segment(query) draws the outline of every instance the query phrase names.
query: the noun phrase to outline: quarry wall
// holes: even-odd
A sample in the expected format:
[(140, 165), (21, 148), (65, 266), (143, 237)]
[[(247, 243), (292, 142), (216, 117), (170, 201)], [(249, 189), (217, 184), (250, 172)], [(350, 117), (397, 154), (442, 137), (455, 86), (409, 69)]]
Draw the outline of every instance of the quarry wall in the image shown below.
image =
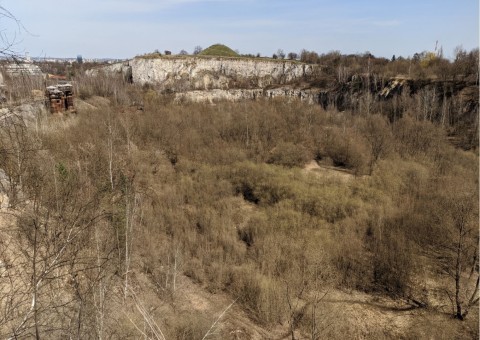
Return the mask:
[(143, 85), (147, 84), (159, 86), (161, 89), (174, 92), (201, 90), (221, 89), (225, 90), (235, 88), (247, 89), (262, 88), (272, 84), (281, 85), (308, 79), (313, 76), (318, 66), (305, 64), (295, 61), (236, 58), (214, 57), (178, 57), (146, 58), (138, 57), (127, 62), (114, 64), (102, 68), (88, 71), (92, 76), (101, 70), (108, 73), (121, 73), (135, 84)]

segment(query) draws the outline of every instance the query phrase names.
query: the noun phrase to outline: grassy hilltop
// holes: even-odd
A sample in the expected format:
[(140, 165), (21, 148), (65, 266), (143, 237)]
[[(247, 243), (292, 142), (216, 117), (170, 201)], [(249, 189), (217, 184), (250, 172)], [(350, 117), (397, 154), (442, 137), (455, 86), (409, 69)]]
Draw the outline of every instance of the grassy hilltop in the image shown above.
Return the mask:
[(239, 57), (240, 55), (236, 52), (227, 46), (222, 44), (214, 44), (199, 53), (199, 55), (204, 56), (216, 56), (235, 57)]

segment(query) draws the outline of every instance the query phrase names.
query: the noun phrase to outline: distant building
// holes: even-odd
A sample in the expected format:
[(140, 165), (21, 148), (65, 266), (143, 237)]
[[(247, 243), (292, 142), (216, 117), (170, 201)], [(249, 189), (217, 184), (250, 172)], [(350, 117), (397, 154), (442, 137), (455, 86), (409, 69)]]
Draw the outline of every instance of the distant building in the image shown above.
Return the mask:
[(78, 64), (82, 64), (83, 63), (83, 59), (82, 55), (77, 55), (77, 62)]

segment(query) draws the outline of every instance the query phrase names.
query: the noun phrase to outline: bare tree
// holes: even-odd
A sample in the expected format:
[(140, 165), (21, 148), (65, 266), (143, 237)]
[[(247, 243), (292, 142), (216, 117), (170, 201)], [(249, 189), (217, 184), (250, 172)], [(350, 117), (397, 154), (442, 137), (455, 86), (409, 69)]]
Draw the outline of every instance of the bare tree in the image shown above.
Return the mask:
[[(463, 195), (450, 203), (452, 212), (451, 217), (452, 226), (451, 233), (453, 243), (444, 248), (448, 253), (447, 258), (451, 263), (446, 263), (442, 266), (448, 275), (452, 276), (455, 282), (455, 292), (452, 303), (455, 307), (455, 317), (460, 320), (464, 320), (468, 313), (471, 307), (475, 306), (479, 299), (479, 276), (477, 272), (474, 288), (468, 291), (469, 280), (472, 275), (469, 278), (464, 277), (464, 272), (467, 270), (472, 274), (478, 265), (478, 260), (475, 256), (478, 250), (478, 237), (474, 237), (477, 230), (475, 225), (477, 221), (475, 217), (479, 215), (474, 211), (479, 209), (471, 203), (478, 201), (473, 197), (469, 197), (469, 195)], [(470, 264), (468, 259), (474, 259)], [(471, 269), (465, 267), (470, 265)]]
[(23, 180), (31, 163), (28, 161), (37, 148), (34, 141), (29, 134), (23, 118), (11, 111), (7, 111), (0, 119), (0, 160), (2, 168), (3, 177), (0, 181), (0, 189), (8, 195), (10, 207), (14, 207), (21, 201), (21, 188), (23, 184)]
[(428, 209), (431, 219), (428, 223), (429, 228), (423, 237), (426, 239), (428, 254), (442, 273), (450, 279), (454, 288), (446, 287), (444, 291), (451, 303), (453, 316), (460, 320), (464, 320), (468, 314), (470, 309), (478, 303), (479, 299), (478, 244), (479, 240), (478, 227), (478, 187), (469, 180), (470, 176), (466, 173), (456, 173), (456, 176), (442, 178), (438, 180), (438, 186), (435, 192), (424, 197), (425, 205), (424, 209)]
[[(15, 50), (15, 47), (18, 43), (17, 32), (9, 32), (5, 30), (0, 30), (0, 55), (7, 57), (12, 58), (16, 60), (20, 54), (19, 52)], [(3, 6), (0, 6), (0, 19), (5, 19), (5, 20), (14, 22), (18, 28), (18, 32), (23, 31), (27, 32), (25, 28), (19, 19), (7, 9)]]
[(114, 176), (113, 178), (114, 170), (114, 157), (115, 153), (114, 151), (114, 147), (117, 131), (117, 127), (116, 125), (117, 121), (115, 120), (111, 111), (108, 111), (106, 119), (104, 123), (107, 130), (107, 143), (108, 165), (108, 171), (110, 184), (112, 192), (114, 189)]
[(196, 55), (197, 55), (203, 51), (203, 48), (200, 46), (196, 46), (194, 49), (193, 54)]
[(298, 58), (298, 54), (294, 52), (289, 52), (287, 57), (288, 57), (289, 60), (296, 60)]
[[(88, 244), (89, 234), (103, 214), (97, 211), (98, 204), (95, 197), (89, 197), (72, 175), (65, 172), (61, 174), (58, 193), (54, 193), (52, 181), (48, 179), (49, 173), (40, 171), (26, 178), (22, 189), (29, 198), (29, 202), (18, 211), (18, 222), (12, 238), (17, 245), (10, 250), (17, 257), (21, 258), (16, 267), (9, 270), (18, 272), (16, 285), (21, 285), (21, 291), (11, 293), (21, 296), (15, 307), (16, 320), (12, 320), (11, 335), (14, 338), (33, 332), (38, 340), (42, 336), (54, 337), (59, 334), (74, 334), (78, 338), (83, 337), (85, 296), (97, 282), (97, 272), (105, 263), (105, 259), (92, 257)], [(65, 286), (70, 289), (58, 289)]]
[(370, 175), (373, 171), (373, 168), (380, 158), (384, 157), (390, 149), (392, 140), (392, 133), (390, 127), (388, 123), (384, 117), (379, 115), (370, 115), (366, 117), (366, 121), (363, 127), (363, 134), (368, 143), (370, 150), (371, 154), (369, 164), (369, 169)]
[(309, 63), (313, 64), (318, 62), (318, 59), (319, 57), (317, 53), (313, 51), (309, 51), (305, 49), (301, 49), (303, 50), (300, 53), (300, 60), (303, 62)]

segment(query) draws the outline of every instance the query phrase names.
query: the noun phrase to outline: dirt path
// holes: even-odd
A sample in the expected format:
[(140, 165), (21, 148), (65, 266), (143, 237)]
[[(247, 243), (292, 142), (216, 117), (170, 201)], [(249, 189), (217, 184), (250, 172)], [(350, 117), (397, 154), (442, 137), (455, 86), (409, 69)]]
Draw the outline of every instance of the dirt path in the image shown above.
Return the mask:
[(334, 167), (319, 165), (314, 159), (312, 161), (306, 164), (303, 170), (306, 173), (313, 173), (321, 177), (340, 181), (345, 183), (352, 180), (356, 177), (346, 170)]

